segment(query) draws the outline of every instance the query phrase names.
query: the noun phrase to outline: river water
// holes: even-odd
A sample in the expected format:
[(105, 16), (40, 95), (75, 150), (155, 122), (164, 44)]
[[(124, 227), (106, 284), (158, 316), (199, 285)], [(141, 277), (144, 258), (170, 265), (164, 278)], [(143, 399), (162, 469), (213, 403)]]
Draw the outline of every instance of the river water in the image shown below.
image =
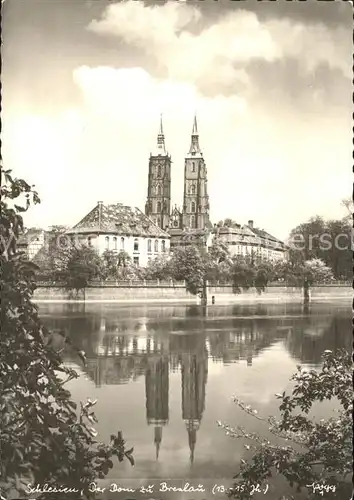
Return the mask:
[[(110, 434), (122, 430), (128, 446), (134, 446), (135, 467), (128, 463), (118, 464), (101, 485), (106, 487), (105, 498), (139, 498), (138, 492), (121, 494), (108, 491), (111, 484), (134, 489), (141, 486), (153, 485), (153, 491), (141, 496), (148, 498), (170, 498), (171, 494), (161, 491), (172, 486), (182, 487), (187, 481), (194, 489), (203, 484), (204, 492), (174, 493), (173, 498), (199, 499), (216, 497), (230, 482), (237, 471), (241, 459), (249, 456), (244, 441), (232, 439), (217, 425), (217, 421), (240, 426), (267, 436), (267, 425), (244, 413), (231, 399), (234, 394), (265, 416), (276, 414), (278, 405), (274, 394), (291, 388), (289, 380), (299, 364), (308, 367), (319, 367), (324, 349), (351, 348), (351, 308), (338, 304), (313, 304), (306, 313), (300, 304), (211, 306), (177, 305), (62, 304), (40, 304), (40, 311), (43, 322), (52, 329), (64, 329), (75, 345), (87, 352), (87, 367), (71, 351), (65, 354), (66, 362), (81, 374), (69, 387), (75, 400), (97, 399), (96, 412), (99, 422), (96, 427), (100, 440), (108, 442)], [(285, 487), (281, 481), (272, 481), (264, 498), (276, 499)], [(333, 410), (333, 403), (325, 403), (315, 408), (316, 417), (328, 416)]]

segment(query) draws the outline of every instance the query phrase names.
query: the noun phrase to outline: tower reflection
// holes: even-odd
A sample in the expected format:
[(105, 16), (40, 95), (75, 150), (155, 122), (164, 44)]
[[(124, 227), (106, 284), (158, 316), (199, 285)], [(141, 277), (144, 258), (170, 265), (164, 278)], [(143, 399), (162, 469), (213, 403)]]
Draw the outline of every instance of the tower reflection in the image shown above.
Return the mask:
[[(172, 381), (172, 373), (179, 377), (177, 389), (181, 396), (181, 408), (178, 419), (182, 418), (185, 426), (185, 441), (191, 465), (197, 458), (197, 439), (208, 404), (206, 388), (212, 364), (227, 365), (238, 362), (245, 363), (251, 369), (255, 358), (278, 342), (299, 362), (319, 362), (324, 349), (334, 349), (345, 345), (349, 342), (347, 333), (352, 324), (346, 315), (327, 313), (315, 314), (315, 309), (306, 315), (295, 307), (260, 306), (252, 310), (252, 316), (246, 307), (218, 308), (209, 309), (207, 318), (198, 306), (187, 308), (164, 308), (163, 314), (156, 313), (150, 317), (136, 318), (130, 310), (123, 318), (113, 314), (104, 318), (99, 315), (58, 319), (50, 319), (48, 326), (65, 329), (78, 347), (84, 349), (87, 355), (86, 372), (97, 386), (126, 384), (141, 381), (145, 387), (145, 415), (142, 401), (138, 403), (151, 433), (151, 449), (156, 457), (161, 460), (163, 441), (167, 441), (167, 426), (171, 425), (172, 413), (170, 389), (176, 387)], [(65, 353), (66, 359), (70, 360), (71, 353)], [(230, 380), (225, 378), (225, 383), (229, 384)]]
[(194, 457), (197, 438), (197, 431), (199, 430), (205, 406), (206, 387), (208, 372), (208, 353), (206, 347), (204, 334), (196, 336), (186, 336), (186, 343), (189, 348), (180, 355), (181, 369), (182, 401), (182, 415), (188, 434), (188, 441), (190, 452), (190, 463), (194, 463)]

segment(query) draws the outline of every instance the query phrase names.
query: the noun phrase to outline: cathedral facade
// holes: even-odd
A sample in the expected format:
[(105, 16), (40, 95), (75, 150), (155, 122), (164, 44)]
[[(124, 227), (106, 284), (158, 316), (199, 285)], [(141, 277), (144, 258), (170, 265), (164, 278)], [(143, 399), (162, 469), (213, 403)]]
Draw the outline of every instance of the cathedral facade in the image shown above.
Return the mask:
[(209, 217), (209, 199), (207, 185), (207, 169), (199, 143), (199, 137), (196, 117), (194, 117), (190, 146), (184, 162), (184, 187), (182, 208), (172, 207), (171, 200), (172, 160), (166, 149), (164, 131), (161, 117), (155, 152), (150, 154), (149, 163), (148, 186), (148, 192), (145, 210), (146, 215), (154, 221), (156, 225), (173, 236), (189, 231), (212, 229)]

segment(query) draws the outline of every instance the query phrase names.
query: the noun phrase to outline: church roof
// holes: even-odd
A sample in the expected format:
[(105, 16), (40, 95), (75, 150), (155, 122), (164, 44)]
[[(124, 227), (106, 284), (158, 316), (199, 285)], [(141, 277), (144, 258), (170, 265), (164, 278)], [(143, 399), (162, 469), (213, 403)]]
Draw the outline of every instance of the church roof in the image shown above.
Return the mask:
[(77, 233), (109, 233), (125, 235), (160, 237), (169, 238), (168, 234), (160, 228), (147, 216), (138, 208), (124, 205), (120, 203), (104, 205), (100, 201), (80, 222), (67, 232), (68, 234)]

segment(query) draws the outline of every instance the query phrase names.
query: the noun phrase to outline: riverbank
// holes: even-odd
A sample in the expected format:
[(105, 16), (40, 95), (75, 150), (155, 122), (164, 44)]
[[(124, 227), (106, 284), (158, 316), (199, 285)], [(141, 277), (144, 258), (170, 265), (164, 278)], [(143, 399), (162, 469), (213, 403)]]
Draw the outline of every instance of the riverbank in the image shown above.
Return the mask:
[[(148, 287), (141, 286), (125, 287), (115, 287), (92, 287), (77, 291), (68, 291), (63, 288), (45, 287), (38, 287), (34, 293), (34, 301), (39, 303), (44, 302), (78, 302), (93, 303), (97, 302), (138, 303), (157, 303), (172, 302), (199, 304), (200, 298), (187, 292), (184, 286)], [(213, 295), (216, 303), (221, 304), (249, 302), (255, 303), (268, 302), (302, 302), (303, 298), (302, 289), (294, 287), (276, 286), (270, 286), (260, 294), (254, 289), (250, 289), (238, 294), (233, 294), (231, 285), (208, 287), (208, 300), (210, 304)], [(339, 300), (350, 301), (353, 297), (353, 288), (347, 285), (322, 285), (311, 288), (311, 302), (317, 302)]]

